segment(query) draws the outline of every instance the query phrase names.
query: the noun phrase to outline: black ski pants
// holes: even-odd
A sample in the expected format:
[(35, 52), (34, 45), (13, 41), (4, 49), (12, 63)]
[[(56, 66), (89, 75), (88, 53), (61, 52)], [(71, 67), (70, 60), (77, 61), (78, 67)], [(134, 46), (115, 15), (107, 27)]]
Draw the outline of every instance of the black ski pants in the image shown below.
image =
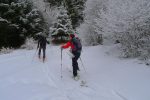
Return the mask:
[(77, 61), (80, 57), (81, 53), (79, 52), (72, 52), (74, 56), (74, 58), (72, 58), (73, 73), (74, 77), (77, 76), (78, 72), (77, 74), (77, 70), (79, 70), (78, 63)]
[(43, 52), (43, 59), (45, 59), (45, 54), (46, 48), (41, 48), (40, 46), (38, 54), (40, 58), (41, 53), (41, 49)]

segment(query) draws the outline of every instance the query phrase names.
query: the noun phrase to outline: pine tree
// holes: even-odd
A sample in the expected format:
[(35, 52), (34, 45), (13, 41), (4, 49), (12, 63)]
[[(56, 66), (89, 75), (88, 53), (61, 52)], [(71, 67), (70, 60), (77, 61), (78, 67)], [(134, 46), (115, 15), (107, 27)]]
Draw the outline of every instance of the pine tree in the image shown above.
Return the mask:
[(13, 0), (0, 0), (0, 48), (4, 46), (5, 47), (19, 47), (23, 44), (26, 37), (32, 36), (36, 33), (42, 30), (43, 22), (42, 24), (43, 20), (42, 17), (38, 11), (32, 8), (32, 3), (28, 2), (29, 1)]
[(63, 0), (45, 0), (45, 1), (50, 3), (50, 6), (61, 6)]
[(67, 12), (67, 14), (68, 14), (70, 18), (72, 23), (73, 29), (76, 29), (84, 20), (84, 16), (83, 12), (85, 5), (86, 0), (47, 0), (47, 2), (49, 2), (51, 6), (62, 6), (62, 5), (66, 8)]
[(65, 8), (66, 6), (69, 15), (71, 19), (73, 27), (73, 29), (77, 29), (75, 28), (77, 27), (83, 22), (84, 18), (84, 14), (83, 13), (84, 7), (86, 0), (64, 0)]
[(59, 7), (59, 11), (60, 11), (57, 16), (57, 21), (52, 25), (54, 26), (50, 28), (50, 32), (52, 36), (53, 42), (66, 42), (64, 41), (68, 40), (68, 34), (72, 32), (72, 28), (71, 21), (68, 15), (67, 16), (67, 12), (64, 7), (60, 6), (62, 7)]

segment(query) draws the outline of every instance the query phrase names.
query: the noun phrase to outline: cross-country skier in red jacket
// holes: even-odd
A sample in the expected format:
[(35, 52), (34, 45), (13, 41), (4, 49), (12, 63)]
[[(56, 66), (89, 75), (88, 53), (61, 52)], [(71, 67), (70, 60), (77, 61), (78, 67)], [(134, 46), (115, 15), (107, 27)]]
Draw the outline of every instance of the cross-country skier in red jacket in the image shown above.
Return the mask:
[(75, 44), (74, 45), (74, 41), (76, 41), (76, 38), (74, 34), (70, 34), (70, 39), (66, 44), (61, 46), (62, 49), (65, 49), (71, 47), (71, 51), (74, 56), (72, 59), (73, 73), (74, 78), (77, 79), (78, 72), (77, 74), (77, 72), (79, 69), (77, 60), (78, 60), (81, 54), (81, 50), (78, 50)]

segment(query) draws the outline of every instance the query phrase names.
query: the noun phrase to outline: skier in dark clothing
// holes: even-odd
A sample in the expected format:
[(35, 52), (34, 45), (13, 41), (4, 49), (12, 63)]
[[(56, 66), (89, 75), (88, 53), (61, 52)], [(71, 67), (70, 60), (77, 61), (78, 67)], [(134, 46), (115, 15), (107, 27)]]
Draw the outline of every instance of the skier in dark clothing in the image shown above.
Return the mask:
[(79, 77), (78, 76), (77, 70), (78, 72), (79, 69), (78, 64), (77, 60), (78, 60), (81, 54), (81, 50), (82, 48), (80, 44), (80, 48), (78, 45), (78, 47), (76, 46), (80, 43), (76, 43), (76, 42), (78, 38), (77, 37), (76, 38), (74, 34), (70, 34), (70, 38), (69, 43), (68, 41), (65, 45), (61, 46), (61, 49), (65, 49), (71, 47), (71, 52), (73, 55), (72, 61), (73, 71), (73, 75), (76, 81)]
[(49, 43), (48, 41), (47, 41), (45, 36), (39, 35), (38, 42), (37, 49), (39, 49), (38, 54), (39, 60), (41, 57), (41, 50), (43, 50), (43, 63), (45, 60), (46, 55), (45, 57), (46, 49), (46, 43), (50, 44)]

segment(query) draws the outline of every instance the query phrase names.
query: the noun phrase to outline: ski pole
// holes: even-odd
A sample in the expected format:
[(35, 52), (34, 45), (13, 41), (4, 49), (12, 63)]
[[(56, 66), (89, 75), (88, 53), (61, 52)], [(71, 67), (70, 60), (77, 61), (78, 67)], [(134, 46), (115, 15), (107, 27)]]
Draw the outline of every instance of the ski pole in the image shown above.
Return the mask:
[(61, 50), (61, 79), (63, 77), (62, 74), (62, 47)]
[(80, 56), (80, 60), (82, 64), (82, 68), (83, 66), (85, 73), (86, 71), (86, 70), (82, 61), (81, 57)]

